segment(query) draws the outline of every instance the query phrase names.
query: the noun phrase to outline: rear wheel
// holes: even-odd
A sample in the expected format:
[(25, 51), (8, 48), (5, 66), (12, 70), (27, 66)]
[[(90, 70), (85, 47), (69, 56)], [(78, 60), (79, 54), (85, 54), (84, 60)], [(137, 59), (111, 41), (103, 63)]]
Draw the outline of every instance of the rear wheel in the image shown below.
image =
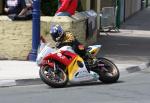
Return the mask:
[(53, 87), (57, 88), (66, 86), (67, 82), (68, 82), (68, 78), (65, 72), (61, 67), (57, 66), (56, 65), (56, 70), (53, 69), (55, 68), (52, 68), (47, 65), (48, 66), (44, 66), (40, 68), (39, 73), (41, 80), (48, 85), (52, 87)]
[(100, 78), (99, 79), (104, 83), (112, 83), (117, 82), (117, 81), (119, 78), (120, 74), (118, 69), (116, 65), (111, 61), (105, 58), (99, 58), (98, 61), (98, 66)]

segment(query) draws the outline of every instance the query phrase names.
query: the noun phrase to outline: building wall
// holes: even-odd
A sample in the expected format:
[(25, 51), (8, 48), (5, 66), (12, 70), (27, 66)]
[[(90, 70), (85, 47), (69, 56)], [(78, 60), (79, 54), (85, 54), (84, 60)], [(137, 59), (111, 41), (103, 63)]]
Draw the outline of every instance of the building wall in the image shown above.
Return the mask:
[(141, 9), (141, 0), (125, 0), (125, 19), (129, 18), (131, 16), (137, 12)]
[(0, 14), (2, 14), (3, 10), (3, 0), (0, 0)]
[(125, 0), (121, 0), (120, 2), (121, 6), (120, 10), (121, 8), (120, 13), (120, 21), (121, 23), (124, 22), (124, 15), (125, 17), (124, 13), (125, 5)]
[(82, 10), (83, 11), (90, 10), (91, 6), (90, 7), (91, 1), (92, 0), (80, 0), (81, 4), (82, 8), (81, 6)]
[[(120, 13), (120, 22), (122, 22), (128, 18), (133, 15), (141, 9), (141, 0), (120, 0), (120, 6), (121, 4)], [(101, 6), (100, 4), (101, 9), (104, 7), (115, 6), (116, 1), (114, 0), (101, 0)], [(95, 10), (96, 10), (96, 4), (97, 0), (92, 0), (91, 4), (91, 8)]]
[(101, 0), (101, 8), (106, 7), (110, 7), (114, 6), (113, 0)]
[[(114, 5), (114, 2), (111, 0), (101, 0), (100, 9), (102, 9), (104, 7), (110, 7)], [(97, 6), (97, 0), (92, 0), (91, 5), (91, 9), (96, 10)]]

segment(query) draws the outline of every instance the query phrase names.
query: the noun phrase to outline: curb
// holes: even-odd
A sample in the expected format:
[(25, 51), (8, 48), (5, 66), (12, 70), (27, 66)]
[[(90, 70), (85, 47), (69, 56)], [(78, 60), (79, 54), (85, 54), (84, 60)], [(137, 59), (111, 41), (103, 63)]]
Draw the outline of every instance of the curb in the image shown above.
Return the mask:
[(0, 88), (3, 87), (8, 87), (17, 86), (21, 86), (34, 85), (43, 84), (43, 83), (40, 78), (36, 78), (34, 79), (24, 79), (10, 80), (0, 80)]
[(146, 62), (148, 63), (144, 63), (138, 66), (134, 66), (132, 67), (126, 68), (126, 70), (128, 73), (132, 73), (142, 71), (150, 67), (150, 62)]
[(144, 63), (136, 66), (135, 64), (135, 66), (131, 66), (126, 68), (122, 70), (120, 70), (120, 74), (124, 76), (125, 75), (135, 73), (146, 70), (147, 69), (150, 67), (150, 62), (146, 62), (148, 63)]

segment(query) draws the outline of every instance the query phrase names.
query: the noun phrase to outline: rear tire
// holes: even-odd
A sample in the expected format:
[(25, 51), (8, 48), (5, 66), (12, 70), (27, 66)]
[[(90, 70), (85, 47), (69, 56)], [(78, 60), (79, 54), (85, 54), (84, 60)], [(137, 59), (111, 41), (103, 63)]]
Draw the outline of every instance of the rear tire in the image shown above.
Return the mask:
[(100, 78), (98, 79), (104, 83), (113, 83), (117, 82), (117, 81), (119, 78), (120, 74), (118, 69), (116, 65), (111, 61), (105, 58), (99, 58), (98, 61), (99, 64), (98, 65), (99, 70), (100, 68), (99, 72)]
[[(67, 85), (68, 79), (68, 78), (65, 72), (64, 71), (64, 70), (59, 67), (57, 72), (59, 72), (59, 74), (54, 73), (54, 69), (50, 67), (47, 65), (42, 67), (41, 67), (39, 71), (39, 74), (42, 81), (48, 85), (52, 87), (57, 88), (65, 87)], [(63, 80), (61, 82), (58, 80)]]

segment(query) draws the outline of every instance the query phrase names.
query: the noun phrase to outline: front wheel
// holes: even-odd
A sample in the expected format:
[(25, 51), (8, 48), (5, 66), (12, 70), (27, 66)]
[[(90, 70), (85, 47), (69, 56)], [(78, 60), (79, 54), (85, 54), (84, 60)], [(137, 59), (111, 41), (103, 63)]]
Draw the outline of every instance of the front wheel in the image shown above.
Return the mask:
[(39, 71), (39, 74), (42, 81), (48, 85), (52, 87), (58, 88), (66, 86), (67, 82), (68, 82), (68, 78), (65, 72), (61, 67), (57, 66), (56, 70), (53, 69), (55, 68), (52, 68), (47, 65), (42, 67), (41, 67)]
[(111, 61), (105, 58), (98, 58), (98, 67), (100, 78), (99, 79), (104, 83), (112, 83), (117, 82), (117, 81), (119, 78), (120, 74), (118, 69), (116, 65)]

